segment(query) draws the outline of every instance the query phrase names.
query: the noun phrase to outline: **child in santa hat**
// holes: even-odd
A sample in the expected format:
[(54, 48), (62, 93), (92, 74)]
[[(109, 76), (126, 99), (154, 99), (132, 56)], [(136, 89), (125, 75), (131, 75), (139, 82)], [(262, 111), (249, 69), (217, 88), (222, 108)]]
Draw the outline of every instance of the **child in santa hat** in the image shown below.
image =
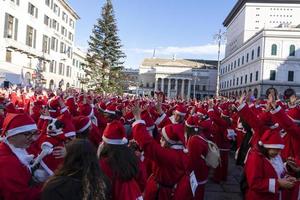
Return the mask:
[(293, 188), (296, 181), (295, 177), (286, 176), (286, 171), (282, 159), (280, 155), (280, 151), (284, 148), (284, 143), (278, 131), (276, 130), (269, 130), (265, 131), (258, 143), (258, 145), (249, 152), (245, 166), (245, 173), (247, 185), (245, 194), (246, 200), (262, 200), (266, 199), (271, 200), (275, 200), (284, 199), (284, 193), (289, 189)]

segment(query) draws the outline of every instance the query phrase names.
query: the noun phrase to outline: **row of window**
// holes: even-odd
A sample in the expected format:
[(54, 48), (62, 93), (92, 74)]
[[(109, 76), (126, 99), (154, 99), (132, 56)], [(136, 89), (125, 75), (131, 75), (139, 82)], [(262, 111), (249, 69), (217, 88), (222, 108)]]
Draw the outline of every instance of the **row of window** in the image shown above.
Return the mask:
[(53, 3), (53, 0), (45, 0), (45, 4), (59, 17), (62, 12), (62, 20), (67, 24), (74, 29), (74, 20), (69, 17), (64, 11), (61, 12), (61, 9), (56, 3)]
[[(275, 81), (276, 79), (276, 70), (270, 70), (270, 76), (269, 80)], [(294, 80), (294, 71), (288, 71), (288, 80), (289, 82), (293, 82)]]
[[(235, 79), (225, 81), (221, 83), (221, 89), (223, 89), (241, 85), (244, 83), (245, 84), (247, 84), (248, 80), (248, 75), (246, 75), (244, 76), (238, 77)], [(288, 71), (287, 78), (287, 79), (289, 82), (293, 82), (294, 80), (294, 71)], [(269, 80), (274, 81), (276, 80), (276, 70), (270, 70), (270, 75)], [(249, 80), (250, 83), (252, 83), (253, 76), (252, 73), (250, 73)], [(257, 70), (255, 76), (255, 81), (258, 81), (258, 77), (259, 75)]]
[[(66, 74), (67, 77), (71, 77), (72, 72), (72, 68), (70, 66), (66, 66), (65, 68), (65, 64), (61, 63), (59, 63), (58, 68), (58, 74), (64, 76)], [(57, 73), (57, 61), (54, 60), (50, 62), (49, 71), (51, 73)], [(65, 70), (66, 68), (66, 72)]]
[[(276, 44), (272, 44), (271, 51), (271, 55), (273, 56), (277, 56), (278, 52), (278, 48)], [(295, 45), (290, 45), (289, 50), (289, 56), (293, 57), (294, 55), (295, 57), (296, 49)]]
[[(230, 71), (236, 68), (236, 67), (243, 66), (244, 64), (249, 62), (250, 58), (250, 54), (248, 53), (247, 53), (245, 58), (244, 54), (241, 58), (238, 58), (238, 59), (234, 61), (222, 68), (221, 69), (220, 74), (221, 72), (221, 75)], [(261, 53), (261, 49), (260, 46), (259, 46), (256, 51), (256, 58), (259, 58)], [(251, 53), (251, 60), (254, 60), (255, 56), (255, 50), (253, 49)]]
[(54, 19), (52, 19), (46, 15), (44, 15), (44, 24), (49, 27), (52, 28), (58, 32), (59, 32), (60, 29), (61, 36), (62, 35), (67, 38), (71, 41), (74, 41), (74, 37), (73, 33), (69, 31), (68, 33), (67, 27), (66, 29), (63, 25), (59, 26), (61, 25)]
[[(13, 39), (17, 41), (18, 33), (18, 19), (7, 13), (5, 15), (4, 34), (4, 38), (9, 38)], [(51, 38), (45, 35), (43, 35), (42, 51), (45, 53), (50, 53), (50, 49), (54, 51), (58, 52), (58, 45), (59, 41), (56, 37), (51, 37)], [(26, 45), (30, 46), (31, 47), (36, 48), (36, 44), (37, 32), (34, 28), (28, 25), (27, 24), (26, 31), (26, 42), (25, 40)], [(60, 42), (60, 47), (59, 52), (62, 53), (67, 54), (68, 58), (72, 58), (72, 48), (71, 46), (67, 46), (64, 42)]]
[[(248, 75), (244, 75), (246, 76), (237, 77), (236, 79), (234, 78), (231, 80), (223, 81), (221, 84), (221, 89), (223, 89), (241, 85), (246, 84), (248, 83)], [(250, 73), (249, 78), (249, 83), (251, 83), (253, 82), (253, 73)], [(259, 76), (259, 72), (257, 71), (256, 70), (255, 77), (255, 81), (258, 81)]]
[(82, 70), (83, 70), (83, 65), (81, 64), (84, 64), (79, 61), (73, 58), (73, 66)]
[[(226, 66), (220, 69), (220, 71), (221, 75), (230, 71), (236, 68), (237, 67), (244, 65), (245, 62), (248, 63), (250, 58), (250, 54), (248, 52), (246, 55), (246, 59), (244, 55), (240, 58), (239, 58), (233, 62), (232, 62)], [(289, 48), (289, 56), (292, 57), (296, 56), (296, 46), (292, 44)], [(273, 56), (277, 56), (278, 54), (278, 47), (276, 44), (272, 44), (271, 49), (271, 55)], [(261, 51), (260, 46), (259, 46), (256, 51), (256, 57), (259, 58), (261, 53)], [(251, 60), (254, 60), (255, 56), (255, 50), (253, 49), (251, 53)]]

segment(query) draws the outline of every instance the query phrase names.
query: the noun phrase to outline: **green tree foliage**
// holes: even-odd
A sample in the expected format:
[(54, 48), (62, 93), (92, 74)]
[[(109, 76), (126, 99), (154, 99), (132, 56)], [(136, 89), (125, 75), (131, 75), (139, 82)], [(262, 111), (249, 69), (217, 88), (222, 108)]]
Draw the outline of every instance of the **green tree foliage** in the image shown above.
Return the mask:
[(114, 93), (120, 93), (121, 85), (121, 71), (123, 68), (123, 60), (125, 56), (121, 49), (122, 48), (121, 41), (117, 34), (118, 30), (111, 0), (107, 0), (103, 7), (101, 17), (97, 21), (93, 28), (92, 33), (88, 42), (89, 46), (87, 57), (87, 65), (85, 69), (88, 79), (88, 85), (90, 89), (93, 89), (99, 92)]

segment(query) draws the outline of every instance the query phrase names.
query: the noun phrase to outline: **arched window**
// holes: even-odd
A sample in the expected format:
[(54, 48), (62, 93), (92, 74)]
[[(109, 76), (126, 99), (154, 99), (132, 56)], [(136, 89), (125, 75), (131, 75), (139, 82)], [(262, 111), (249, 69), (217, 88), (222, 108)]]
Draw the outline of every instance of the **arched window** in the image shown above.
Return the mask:
[(274, 44), (273, 43), (271, 51), (271, 55), (276, 56), (277, 54), (277, 46), (278, 45)]
[(251, 59), (252, 61), (254, 58), (254, 50), (252, 50)]
[(289, 56), (295, 56), (295, 45), (290, 45), (290, 49)]
[(260, 57), (260, 45), (257, 50), (257, 57)]

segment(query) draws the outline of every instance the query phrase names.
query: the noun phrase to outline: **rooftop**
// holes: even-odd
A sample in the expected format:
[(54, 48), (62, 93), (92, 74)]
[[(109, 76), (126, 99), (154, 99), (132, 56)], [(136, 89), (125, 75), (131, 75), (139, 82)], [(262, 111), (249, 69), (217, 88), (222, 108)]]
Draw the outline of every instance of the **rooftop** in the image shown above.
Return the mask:
[(276, 3), (293, 4), (299, 4), (300, 2), (300, 0), (238, 0), (237, 2), (229, 14), (224, 21), (223, 24), (226, 28), (228, 26), (237, 14), (246, 3)]
[(141, 65), (144, 66), (164, 66), (169, 67), (167, 66), (183, 67), (202, 68), (216, 68), (217, 66), (218, 61), (212, 60), (194, 59), (171, 59), (153, 58), (148, 58), (144, 59)]

